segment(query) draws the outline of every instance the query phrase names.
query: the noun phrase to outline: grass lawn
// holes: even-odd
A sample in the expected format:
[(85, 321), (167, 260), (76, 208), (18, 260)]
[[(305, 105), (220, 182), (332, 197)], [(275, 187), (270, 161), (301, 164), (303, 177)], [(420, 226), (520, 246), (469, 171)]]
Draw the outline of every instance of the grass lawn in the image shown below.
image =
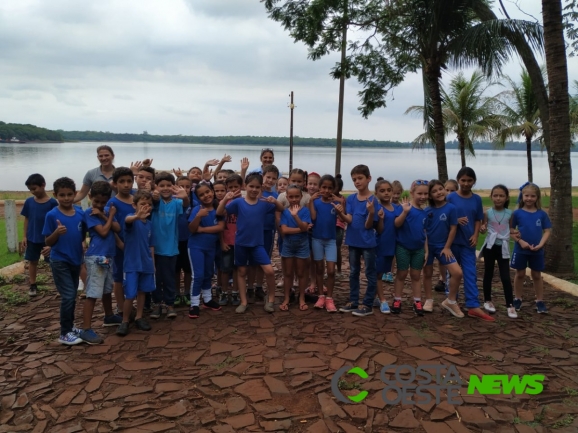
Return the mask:
[[(0, 221), (0, 268), (10, 265), (17, 262), (21, 260), (21, 258), (18, 253), (8, 253), (6, 234), (6, 224), (5, 219), (1, 218)], [(18, 236), (19, 242), (23, 237), (23, 225), (24, 221), (23, 218), (18, 218)]]

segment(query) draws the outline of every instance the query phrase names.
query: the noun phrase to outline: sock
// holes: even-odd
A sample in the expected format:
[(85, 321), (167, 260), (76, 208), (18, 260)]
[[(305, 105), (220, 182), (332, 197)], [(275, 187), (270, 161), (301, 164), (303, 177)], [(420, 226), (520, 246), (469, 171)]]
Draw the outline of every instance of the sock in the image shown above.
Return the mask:
[(334, 298), (330, 297), (326, 297), (326, 300), (331, 300)]
[(539, 303), (537, 302), (542, 302), (542, 300), (538, 300), (538, 299), (534, 302)]
[(457, 304), (457, 301), (453, 301), (449, 299), (448, 300), (448, 304), (453, 305)]
[(418, 298), (414, 297), (414, 302), (421, 302), (421, 298)]
[(431, 302), (435, 301), (431, 298), (426, 300), (427, 301), (433, 301)]
[(196, 306), (198, 307), (200, 304), (200, 295), (194, 295), (192, 296), (191, 297), (191, 304), (190, 302), (191, 307)]
[(402, 299), (401, 297), (394, 297), (394, 300), (399, 301), (403, 300)]
[(203, 289), (202, 292), (202, 296), (204, 303), (206, 303), (212, 300), (212, 294), (211, 289)]

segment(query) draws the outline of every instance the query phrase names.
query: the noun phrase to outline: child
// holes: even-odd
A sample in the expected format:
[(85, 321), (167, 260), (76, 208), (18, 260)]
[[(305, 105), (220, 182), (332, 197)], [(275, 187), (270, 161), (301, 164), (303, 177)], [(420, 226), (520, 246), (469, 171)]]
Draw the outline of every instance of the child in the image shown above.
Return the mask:
[[(218, 180), (213, 183), (213, 189), (215, 197), (215, 199), (219, 201), (223, 199), (227, 191), (226, 188), (225, 180)], [(227, 177), (229, 176), (227, 173)]]
[(89, 195), (92, 205), (84, 213), (84, 219), (90, 239), (89, 246), (85, 254), (85, 262), (87, 270), (86, 299), (83, 306), (83, 313), (84, 319), (83, 330), (79, 337), (89, 344), (102, 344), (104, 340), (93, 331), (91, 325), (96, 300), (101, 298), (105, 314), (103, 326), (118, 326), (122, 321), (121, 317), (113, 313), (112, 304), (113, 275), (111, 266), (116, 252), (116, 238), (115, 233), (120, 233), (120, 224), (115, 220), (116, 206), (110, 205), (107, 216), (105, 208), (111, 197), (112, 189), (109, 183), (104, 181), (97, 181), (92, 183)]
[[(307, 180), (307, 192), (311, 197), (319, 191), (320, 181), (320, 176), (317, 172), (308, 173)], [(314, 260), (310, 260), (309, 269), (309, 281), (310, 285), (306, 292), (312, 296), (315, 292), (317, 280), (316, 275), (316, 265)], [(311, 257), (312, 255), (312, 233), (309, 229), (308, 234), (310, 249)], [(327, 289), (322, 285), (319, 289), (322, 294)]]
[(433, 264), (434, 258), (438, 260), (440, 266), (444, 266), (451, 276), (448, 298), (442, 302), (441, 306), (460, 319), (465, 316), (457, 304), (457, 295), (462, 277), (462, 272), (453, 255), (451, 247), (457, 231), (457, 212), (455, 206), (446, 202), (446, 193), (444, 185), (438, 180), (431, 180), (429, 184), (429, 207), (425, 209), (426, 217), (425, 225), (429, 252), (424, 270), (424, 288), (427, 298), (423, 308), (426, 312), (433, 312), (432, 286)]
[[(361, 317), (373, 314), (372, 307), (376, 291), (376, 250), (377, 243), (375, 226), (380, 234), (384, 226), (379, 227), (380, 221), (378, 214), (381, 207), (369, 190), (371, 179), (369, 168), (365, 165), (357, 165), (351, 171), (352, 180), (358, 192), (349, 196), (346, 201), (345, 208), (340, 204), (334, 206), (340, 219), (348, 224), (345, 241), (349, 248), (350, 274), (350, 289), (349, 302), (344, 306), (340, 308), (340, 312), (348, 312)], [(365, 262), (365, 273), (367, 280), (367, 287), (362, 306), (358, 307), (359, 300), (361, 260), (362, 255)]]
[[(242, 198), (240, 191), (235, 192), (229, 191), (219, 205), (217, 211), (217, 215), (233, 214), (237, 216), (237, 227), (235, 249), (235, 264), (237, 268), (238, 285), (240, 290), (241, 304), (236, 308), (236, 313), (245, 313), (247, 306), (247, 300), (245, 279), (248, 265), (260, 265), (264, 271), (268, 287), (271, 288), (268, 293), (268, 300), (263, 308), (268, 312), (274, 312), (275, 285), (273, 268), (269, 257), (263, 246), (264, 245), (263, 226), (266, 214), (275, 208), (280, 212), (285, 208), (272, 197), (260, 198), (263, 180), (261, 174), (252, 174), (247, 176), (246, 182), (246, 197)], [(236, 199), (229, 203), (230, 199)]]
[(307, 277), (308, 263), (310, 255), (307, 231), (311, 221), (310, 210), (306, 207), (301, 207), (299, 203), (302, 197), (302, 191), (298, 186), (290, 185), (286, 192), (287, 199), (290, 205), (289, 209), (284, 209), (281, 215), (280, 222), (280, 233), (284, 237), (282, 255), (284, 279), (284, 300), (280, 307), (280, 311), (289, 311), (290, 295), (294, 273), (297, 275), (299, 288), (299, 298), (300, 310), (304, 311), (308, 309), (305, 299), (305, 287), (307, 283)]
[(276, 190), (278, 194), (285, 193), (288, 186), (288, 178), (283, 176), (280, 176), (277, 182), (276, 189)]
[(505, 298), (507, 311), (509, 318), (517, 318), (517, 314), (513, 304), (513, 291), (510, 277), (509, 264), (510, 253), (509, 249), (510, 233), (510, 220), (513, 212), (508, 209), (509, 203), (509, 192), (508, 188), (500, 184), (493, 187), (491, 191), (490, 197), (493, 203), (493, 207), (487, 210), (484, 215), (484, 219), (481, 231), (483, 232), (487, 231), (487, 236), (480, 250), (484, 260), (484, 277), (483, 281), (484, 301), (484, 309), (490, 313), (495, 313), (496, 310), (492, 302), (492, 282), (495, 262), (497, 261)]
[(469, 167), (463, 167), (458, 171), (457, 179), (459, 186), (459, 190), (448, 195), (447, 201), (456, 207), (458, 219), (458, 229), (451, 250), (462, 269), (465, 299), (469, 317), (477, 318), (487, 321), (494, 321), (494, 318), (485, 313), (479, 306), (476, 265), (476, 249), (479, 231), (483, 217), (482, 199), (476, 194), (472, 193), (472, 188), (476, 181), (475, 171)]
[(55, 285), (60, 295), (60, 334), (59, 343), (66, 345), (75, 345), (84, 341), (78, 336), (82, 331), (74, 327), (74, 312), (76, 304), (76, 298), (83, 255), (83, 247), (85, 240), (86, 230), (83, 211), (78, 207), (73, 206), (76, 190), (74, 180), (64, 177), (56, 180), (53, 185), (54, 196), (58, 201), (58, 206), (47, 212), (42, 233), (45, 237), (45, 244), (51, 248), (51, 266)]
[[(233, 214), (227, 214), (225, 222), (225, 227), (221, 237), (221, 257), (219, 274), (220, 274), (221, 287), (228, 289), (221, 292), (219, 300), (219, 305), (223, 306), (227, 305), (229, 296), (230, 296), (232, 306), (238, 306), (240, 303), (237, 280), (237, 271), (235, 265), (234, 255), (235, 245), (235, 236), (237, 229), (237, 216)], [(227, 191), (236, 194), (240, 192), (243, 182), (239, 175), (233, 174), (226, 179)], [(233, 291), (229, 291), (229, 276), (233, 273)]]
[[(447, 272), (444, 265), (439, 262), (439, 278), (438, 282), (434, 287), (435, 292), (445, 292), (447, 295), (449, 292), (449, 287), (447, 277)], [(458, 182), (452, 179), (449, 179), (444, 186), (446, 192), (446, 196), (452, 192), (457, 191), (458, 187)]]
[[(340, 218), (336, 218), (336, 245), (337, 251), (336, 274), (336, 279), (343, 279), (342, 268), (342, 253), (341, 249), (343, 242), (346, 225)], [(345, 198), (340, 194), (343, 189), (343, 182), (341, 174), (337, 174), (335, 177), (336, 183), (336, 187), (334, 191), (334, 195), (336, 196), (341, 205), (345, 205)]]
[(515, 298), (513, 302), (516, 311), (520, 311), (522, 304), (522, 297), (523, 283), (527, 267), (531, 268), (531, 274), (536, 294), (536, 308), (538, 313), (547, 313), (547, 309), (543, 299), (543, 283), (541, 272), (544, 268), (544, 252), (543, 248), (550, 236), (552, 226), (548, 215), (541, 208), (541, 193), (537, 184), (529, 183), (521, 191), (522, 196), (517, 209), (513, 213), (511, 220), (511, 228), (516, 240), (510, 266), (516, 270), (515, 281), (514, 279)]
[[(426, 215), (423, 208), (428, 198), (428, 180), (415, 180), (410, 187), (410, 200), (404, 198), (401, 206), (402, 210), (395, 220), (395, 225), (397, 229), (396, 242), (396, 249), (397, 271), (394, 286), (395, 294), (391, 312), (395, 314), (401, 313), (402, 293), (404, 283), (409, 271), (413, 296), (413, 310), (416, 315), (423, 316), (424, 311), (421, 299), (421, 273), (428, 251), (424, 222)], [(431, 297), (431, 293), (426, 293), (426, 297)]]
[[(188, 254), (188, 241), (190, 234), (188, 227), (188, 220), (191, 210), (190, 205), (183, 213), (179, 215), (179, 254), (177, 258), (175, 281), (176, 281), (175, 302), (174, 306), (183, 305), (190, 305), (190, 289), (192, 282), (192, 271)], [(176, 180), (177, 187), (182, 188), (186, 191), (190, 191), (191, 187), (191, 180), (186, 176), (181, 176)], [(181, 271), (183, 275), (184, 295), (181, 291)]]
[[(401, 206), (401, 197), (404, 193), (404, 189), (400, 181), (394, 180), (392, 183), (392, 195), (391, 202), (394, 207)], [(383, 275), (382, 280), (388, 282), (393, 283), (394, 281), (393, 273), (393, 269), (396, 268), (396, 259), (394, 255), (392, 266), (392, 271)]]
[[(215, 273), (217, 277), (216, 285), (213, 287), (216, 291), (216, 295), (221, 299), (222, 289), (223, 287), (227, 288), (228, 284), (228, 278), (224, 281), (225, 285), (222, 285), (221, 277), (219, 279), (219, 272), (221, 259), (222, 255), (221, 246), (222, 231), (219, 235), (219, 240), (216, 245), (215, 264)], [(216, 180), (213, 184), (213, 190), (217, 203), (225, 197), (226, 191), (226, 185), (224, 180)]]
[(191, 264), (194, 276), (193, 285), (191, 289), (191, 305), (189, 311), (189, 318), (198, 318), (200, 314), (200, 298), (202, 293), (205, 308), (215, 311), (221, 310), (221, 306), (212, 299), (211, 282), (219, 238), (225, 224), (224, 219), (216, 215), (216, 204), (214, 192), (210, 184), (203, 183), (196, 185), (195, 194), (201, 204), (192, 209), (189, 219), (189, 229), (191, 233), (188, 245)]
[(225, 163), (233, 161), (230, 155), (225, 154), (219, 161), (214, 171), (214, 180), (217, 181), (222, 180), (224, 181), (229, 174), (227, 173), (231, 170), (223, 170), (222, 168)]
[(152, 222), (148, 219), (152, 210), (152, 196), (150, 192), (142, 190), (136, 192), (133, 198), (133, 208), (136, 212), (127, 216), (124, 221), (124, 255), (123, 260), (124, 278), (124, 301), (122, 321), (115, 333), (120, 336), (126, 336), (129, 331), (129, 319), (135, 297), (137, 300), (137, 306), (135, 324), (138, 329), (145, 331), (151, 330), (150, 324), (142, 317), (146, 293), (150, 293), (155, 290), (154, 265), (154, 255)]
[(190, 199), (191, 207), (193, 208), (199, 205), (196, 195), (194, 194), (194, 190), (197, 184), (203, 180), (203, 171), (198, 167), (192, 167), (188, 172), (188, 176), (191, 181)]
[(383, 211), (379, 216), (383, 221), (383, 232), (377, 236), (376, 264), (377, 278), (377, 293), (376, 300), (381, 313), (388, 314), (390, 313), (389, 305), (385, 297), (382, 277), (386, 274), (391, 274), (391, 268), (395, 254), (396, 244), (395, 236), (396, 238), (395, 218), (401, 214), (401, 206), (394, 206), (391, 202), (393, 187), (390, 182), (379, 177), (375, 187), (375, 194), (378, 199)]
[(23, 240), (22, 245), (25, 250), (25, 258), (29, 263), (29, 296), (33, 297), (37, 295), (37, 286), (36, 282), (38, 263), (41, 255), (45, 256), (45, 261), (49, 262), (50, 247), (46, 246), (44, 237), (42, 233), (45, 221), (46, 214), (54, 208), (58, 206), (57, 200), (47, 195), (45, 190), (46, 184), (44, 177), (39, 174), (31, 174), (26, 181), (25, 184), (34, 197), (27, 198), (20, 214), (25, 217), (24, 222), (24, 231), (25, 235)]
[(167, 310), (167, 318), (174, 318), (178, 315), (174, 309), (176, 283), (175, 278), (175, 272), (179, 251), (178, 247), (179, 237), (178, 226), (179, 216), (183, 214), (185, 209), (189, 207), (189, 198), (184, 188), (180, 188), (175, 185), (175, 178), (171, 173), (162, 172), (155, 177), (156, 188), (152, 195), (153, 199), (152, 221), (153, 244), (155, 255), (155, 289), (152, 295), (155, 307), (150, 315), (151, 319), (159, 319), (162, 314), (162, 301), (165, 305)]
[(154, 189), (155, 177), (155, 169), (149, 166), (141, 166), (138, 170), (135, 181), (137, 185), (137, 190), (143, 189), (150, 192)]
[[(313, 259), (316, 267), (316, 281), (319, 292), (319, 297), (314, 307), (320, 309), (324, 308), (330, 313), (337, 312), (333, 298), (333, 292), (335, 281), (335, 266), (337, 259), (336, 232), (336, 222), (337, 218), (335, 210), (331, 203), (341, 204), (341, 203), (334, 194), (336, 187), (336, 182), (334, 177), (330, 175), (325, 175), (320, 179), (319, 186), (320, 184), (319, 192), (314, 193), (309, 203), (309, 210), (313, 221), (312, 242)], [(324, 258), (326, 260), (327, 274), (327, 296), (323, 293), (324, 263)]]

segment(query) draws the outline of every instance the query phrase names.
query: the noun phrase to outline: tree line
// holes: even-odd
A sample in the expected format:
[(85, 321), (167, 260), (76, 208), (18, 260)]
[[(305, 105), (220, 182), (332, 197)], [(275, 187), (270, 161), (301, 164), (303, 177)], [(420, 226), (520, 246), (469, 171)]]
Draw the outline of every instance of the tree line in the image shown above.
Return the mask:
[(7, 123), (0, 121), (0, 140), (10, 140), (15, 137), (19, 140), (26, 141), (47, 141), (62, 142), (64, 138), (60, 132), (44, 128), (29, 124), (21, 124)]

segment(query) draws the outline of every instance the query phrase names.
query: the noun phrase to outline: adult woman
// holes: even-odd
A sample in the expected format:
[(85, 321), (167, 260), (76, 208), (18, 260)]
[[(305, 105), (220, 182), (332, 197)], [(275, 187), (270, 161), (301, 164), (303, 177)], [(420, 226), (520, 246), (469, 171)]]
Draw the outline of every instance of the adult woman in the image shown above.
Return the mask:
[(274, 163), (274, 154), (273, 149), (269, 148), (263, 148), (260, 155), (261, 166), (256, 168), (252, 170), (249, 174), (254, 173), (258, 173), (262, 175), (264, 167), (271, 165)]
[[(86, 174), (83, 180), (81, 189), (77, 193), (75, 197), (75, 202), (79, 202), (86, 197), (93, 183), (97, 181), (105, 181), (110, 182), (112, 179), (113, 173), (115, 169), (113, 163), (115, 155), (111, 147), (107, 145), (102, 145), (97, 148), (97, 156), (100, 163), (100, 166), (90, 170)], [(116, 194), (113, 190), (113, 196)]]

